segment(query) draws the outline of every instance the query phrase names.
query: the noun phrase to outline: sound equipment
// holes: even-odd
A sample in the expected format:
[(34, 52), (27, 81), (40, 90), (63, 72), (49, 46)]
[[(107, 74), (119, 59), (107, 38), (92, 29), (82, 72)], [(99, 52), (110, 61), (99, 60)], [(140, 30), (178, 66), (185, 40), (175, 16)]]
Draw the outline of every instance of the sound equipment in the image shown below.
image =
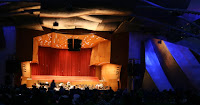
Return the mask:
[(82, 40), (78, 39), (74, 39), (74, 51), (80, 51), (81, 47)]
[(5, 38), (4, 36), (2, 27), (0, 27), (0, 50), (4, 49), (6, 47), (6, 43)]
[(140, 67), (142, 67), (140, 63), (140, 59), (129, 59), (128, 68), (128, 75), (131, 76), (137, 76), (139, 74), (141, 73), (139, 73), (142, 68)]
[(68, 39), (68, 51), (73, 51), (73, 39)]
[(142, 67), (141, 64), (134, 64), (134, 65), (133, 69), (134, 68), (133, 72), (134, 76), (138, 76), (140, 73), (142, 68), (140, 67)]
[(80, 51), (81, 50), (81, 46), (82, 40), (78, 39), (68, 39), (68, 51)]

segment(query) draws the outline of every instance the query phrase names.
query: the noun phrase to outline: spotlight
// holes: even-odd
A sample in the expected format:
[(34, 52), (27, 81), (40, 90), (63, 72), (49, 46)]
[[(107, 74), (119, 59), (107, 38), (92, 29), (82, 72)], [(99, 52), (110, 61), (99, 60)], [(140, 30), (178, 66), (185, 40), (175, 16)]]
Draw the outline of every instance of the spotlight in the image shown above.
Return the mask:
[(59, 23), (55, 21), (53, 24), (53, 26), (59, 26)]
[(162, 44), (162, 40), (160, 40), (159, 39), (158, 44)]

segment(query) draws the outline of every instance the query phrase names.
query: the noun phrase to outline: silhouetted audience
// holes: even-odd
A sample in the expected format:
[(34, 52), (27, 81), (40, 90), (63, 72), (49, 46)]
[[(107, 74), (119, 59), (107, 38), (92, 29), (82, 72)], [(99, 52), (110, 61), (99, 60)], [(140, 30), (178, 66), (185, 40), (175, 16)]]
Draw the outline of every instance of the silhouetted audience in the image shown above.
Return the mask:
[(56, 87), (56, 84), (54, 80), (53, 79), (50, 85), (50, 88), (53, 89)]
[(46, 89), (43, 87), (37, 88), (34, 86), (30, 89), (26, 88), (26, 85), (21, 85), (23, 86), (13, 88), (4, 86), (0, 86), (0, 105), (199, 105), (200, 101), (200, 94), (198, 91), (190, 90), (186, 91), (176, 90), (177, 91), (169, 90), (170, 91), (165, 90), (161, 92), (155, 89), (151, 91), (144, 91), (143, 89), (135, 90), (130, 92), (126, 89), (123, 90), (119, 89), (115, 92), (114, 92), (111, 87), (110, 90), (98, 90), (94, 89), (90, 91), (87, 87), (86, 90), (76, 89), (66, 90), (61, 86), (60, 90), (58, 91), (53, 90), (52, 88)]

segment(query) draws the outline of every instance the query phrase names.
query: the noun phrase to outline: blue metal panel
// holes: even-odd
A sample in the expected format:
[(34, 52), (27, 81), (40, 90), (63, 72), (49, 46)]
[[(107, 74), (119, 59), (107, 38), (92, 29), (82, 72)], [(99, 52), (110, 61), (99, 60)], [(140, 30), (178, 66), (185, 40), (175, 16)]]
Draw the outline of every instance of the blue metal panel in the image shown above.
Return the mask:
[[(200, 6), (199, 8), (200, 0), (191, 0), (191, 1), (187, 9), (187, 10), (192, 11), (200, 12)], [(200, 18), (200, 15), (190, 14), (184, 14), (183, 17), (184, 17), (188, 20), (190, 21), (194, 21)]]
[(129, 59), (140, 59), (141, 47), (141, 39), (142, 35), (138, 33), (134, 33), (130, 32), (129, 35)]
[(159, 61), (157, 56), (155, 52), (153, 47), (152, 42), (153, 41), (149, 40), (145, 43), (145, 58), (146, 68), (152, 79), (156, 85), (159, 90), (162, 91), (165, 89), (167, 90), (172, 89), (173, 91), (173, 89), (165, 74), (164, 73)]
[(171, 43), (165, 41), (165, 43), (169, 50), (172, 55), (176, 61), (190, 81), (196, 88), (200, 89), (200, 65), (199, 63), (194, 56), (187, 47), (182, 46)]
[(184, 46), (192, 50), (200, 55), (200, 45), (199, 47), (200, 43), (200, 40), (196, 38), (192, 37), (188, 37), (190, 38), (184, 38), (184, 39), (180, 41), (175, 43), (176, 44)]

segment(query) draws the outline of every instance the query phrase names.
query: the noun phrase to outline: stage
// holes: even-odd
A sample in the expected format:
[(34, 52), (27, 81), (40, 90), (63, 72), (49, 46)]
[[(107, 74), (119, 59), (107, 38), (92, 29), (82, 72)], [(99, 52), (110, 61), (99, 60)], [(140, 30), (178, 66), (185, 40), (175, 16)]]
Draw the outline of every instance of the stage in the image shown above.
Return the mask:
[(64, 85), (66, 85), (69, 81), (71, 85), (74, 86), (78, 85), (95, 86), (99, 84), (104, 84), (105, 86), (105, 83), (100, 81), (99, 81), (98, 77), (84, 76), (60, 76), (44, 75), (32, 75), (31, 78), (27, 78), (23, 77), (22, 80), (22, 84), (26, 83), (28, 88), (32, 88), (32, 85), (41, 84), (46, 84), (46, 83), (50, 84), (52, 81), (53, 79), (57, 85), (61, 84), (62, 83)]
[(33, 81), (38, 80), (38, 81), (42, 81), (51, 82), (53, 80), (55, 80), (55, 82), (99, 82), (99, 81), (98, 77), (86, 76), (59, 76), (45, 75), (33, 75), (31, 76)]
[[(111, 45), (111, 41), (105, 39), (95, 35), (76, 35), (78, 36), (71, 35), (67, 35), (55, 33), (51, 33), (44, 35), (33, 38), (33, 56), (32, 61), (21, 62), (22, 71), (21, 84), (27, 84), (27, 87), (31, 88), (32, 85), (49, 83), (53, 80), (55, 80), (56, 84), (62, 84), (66, 85), (69, 81), (72, 86), (87, 86), (94, 87), (98, 86), (111, 87), (115, 90), (119, 88), (121, 65), (111, 64), (110, 65)], [(80, 51), (72, 51), (68, 50), (67, 44), (69, 44), (68, 39), (72, 38), (82, 40), (81, 48)]]

